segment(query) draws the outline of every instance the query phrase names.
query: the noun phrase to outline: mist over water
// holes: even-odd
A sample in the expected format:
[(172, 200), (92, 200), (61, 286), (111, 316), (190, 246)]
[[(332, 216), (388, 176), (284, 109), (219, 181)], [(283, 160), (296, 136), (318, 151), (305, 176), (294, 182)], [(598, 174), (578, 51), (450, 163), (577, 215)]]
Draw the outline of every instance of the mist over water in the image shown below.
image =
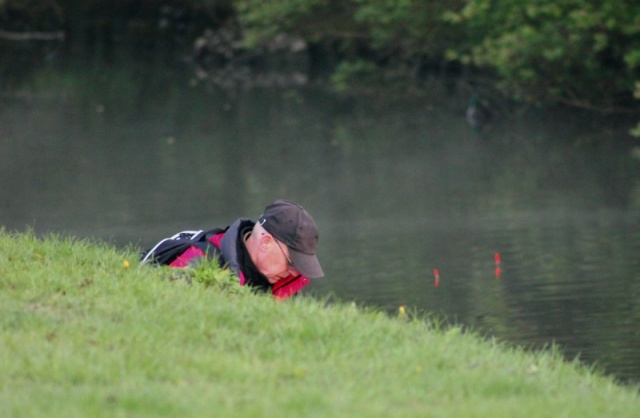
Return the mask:
[[(320, 296), (330, 295), (395, 312), (401, 304), (419, 312), (435, 314), (513, 343), (536, 347), (557, 343), (569, 358), (579, 357), (625, 380), (639, 380), (640, 261), (640, 220), (639, 161), (630, 153), (629, 122), (621, 118), (552, 109), (503, 109), (479, 136), (464, 120), (466, 92), (449, 90), (435, 81), (430, 91), (412, 97), (342, 97), (320, 86), (223, 90), (194, 80), (187, 74), (170, 75), (153, 66), (142, 71), (107, 66), (40, 73), (26, 94), (3, 97), (0, 102), (0, 224), (11, 230), (33, 229), (38, 233), (56, 232), (145, 247), (180, 230), (226, 226), (239, 216), (257, 217), (267, 203), (279, 197), (300, 201), (314, 216), (321, 230), (320, 255), (326, 277), (313, 282), (309, 293)], [(496, 277), (496, 253), (500, 254), (500, 276)], [(439, 286), (434, 286), (434, 268), (439, 270)]]

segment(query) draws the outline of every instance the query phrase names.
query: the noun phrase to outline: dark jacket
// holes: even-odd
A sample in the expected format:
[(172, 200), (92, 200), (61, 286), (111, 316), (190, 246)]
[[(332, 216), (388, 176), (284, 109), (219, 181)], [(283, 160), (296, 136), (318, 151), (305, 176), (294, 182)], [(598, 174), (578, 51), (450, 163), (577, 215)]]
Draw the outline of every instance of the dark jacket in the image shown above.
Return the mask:
[(310, 279), (302, 275), (295, 276), (291, 275), (272, 285), (254, 264), (246, 248), (243, 238), (244, 234), (253, 228), (255, 222), (245, 218), (240, 218), (231, 225), (224, 229), (215, 229), (198, 234), (190, 241), (182, 241), (177, 256), (170, 261), (166, 260), (165, 264), (177, 268), (190, 266), (205, 257), (209, 258), (218, 257), (221, 267), (228, 268), (239, 277), (240, 285), (247, 285), (257, 290), (270, 291), (277, 299), (285, 299), (295, 294), (310, 283)]

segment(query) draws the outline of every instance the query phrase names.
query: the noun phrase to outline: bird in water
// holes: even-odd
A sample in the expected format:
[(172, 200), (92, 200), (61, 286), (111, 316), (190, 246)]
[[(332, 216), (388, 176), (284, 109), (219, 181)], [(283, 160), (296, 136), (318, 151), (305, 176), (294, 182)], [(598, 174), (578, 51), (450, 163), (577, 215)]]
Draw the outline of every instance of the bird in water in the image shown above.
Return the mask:
[(491, 114), (486, 104), (475, 94), (470, 97), (466, 111), (465, 116), (467, 122), (472, 129), (478, 134), (486, 124), (491, 120)]

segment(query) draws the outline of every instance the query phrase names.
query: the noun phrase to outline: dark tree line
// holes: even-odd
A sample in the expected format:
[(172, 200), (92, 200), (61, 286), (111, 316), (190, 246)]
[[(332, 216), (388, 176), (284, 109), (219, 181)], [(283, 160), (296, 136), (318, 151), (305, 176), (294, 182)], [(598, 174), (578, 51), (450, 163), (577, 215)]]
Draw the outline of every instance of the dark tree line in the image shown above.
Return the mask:
[(474, 74), (477, 79), (487, 80), (506, 97), (531, 102), (553, 102), (606, 111), (633, 110), (636, 106), (634, 94), (640, 94), (640, 3), (620, 0), (560, 0), (553, 2), (534, 0), (514, 0), (499, 2), (492, 0), (136, 0), (0, 0), (0, 36), (5, 42), (48, 37), (64, 37), (69, 42), (125, 42), (133, 39), (151, 47), (158, 42), (179, 39), (185, 48), (191, 48), (198, 39), (225, 30), (229, 42), (244, 49), (266, 49), (286, 36), (302, 44), (315, 63), (329, 66), (335, 84), (348, 88), (353, 80), (421, 80), (433, 73)]

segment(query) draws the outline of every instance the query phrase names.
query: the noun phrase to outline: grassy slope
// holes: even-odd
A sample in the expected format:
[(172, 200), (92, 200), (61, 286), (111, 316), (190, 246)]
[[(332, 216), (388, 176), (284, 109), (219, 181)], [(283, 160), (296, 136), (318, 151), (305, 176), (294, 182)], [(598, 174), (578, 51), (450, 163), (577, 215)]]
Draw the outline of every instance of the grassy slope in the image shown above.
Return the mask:
[(457, 328), (441, 330), (425, 320), (408, 321), (348, 305), (325, 306), (322, 302), (304, 298), (279, 304), (268, 297), (201, 282), (212, 273), (204, 269), (192, 280), (169, 280), (176, 271), (137, 265), (135, 252), (117, 250), (104, 244), (53, 237), (38, 240), (30, 233), (13, 235), (0, 231), (0, 417), (93, 417), (314, 416), (543, 417), (636, 417), (640, 408), (640, 397), (635, 389), (623, 387), (576, 365), (563, 362), (558, 354), (525, 352), (459, 332)]

